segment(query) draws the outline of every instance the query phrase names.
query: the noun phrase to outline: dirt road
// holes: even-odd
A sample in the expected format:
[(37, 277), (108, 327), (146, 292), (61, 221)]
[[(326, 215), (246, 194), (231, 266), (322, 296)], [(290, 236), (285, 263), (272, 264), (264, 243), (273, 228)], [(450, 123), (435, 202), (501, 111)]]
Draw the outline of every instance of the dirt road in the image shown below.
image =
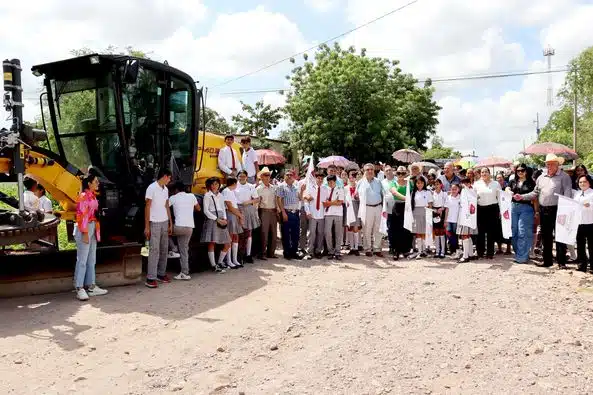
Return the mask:
[(330, 264), (326, 261), (270, 261), (220, 275), (198, 274), (189, 282), (168, 284), (154, 291), (141, 286), (113, 288), (108, 295), (81, 304), (70, 294), (0, 300), (0, 375), (3, 394), (163, 394), (395, 394), (406, 393), (579, 394), (593, 391), (593, 277), (576, 272), (559, 272), (528, 266), (518, 266), (504, 260), (457, 265), (446, 261), (393, 261), (361, 257)]

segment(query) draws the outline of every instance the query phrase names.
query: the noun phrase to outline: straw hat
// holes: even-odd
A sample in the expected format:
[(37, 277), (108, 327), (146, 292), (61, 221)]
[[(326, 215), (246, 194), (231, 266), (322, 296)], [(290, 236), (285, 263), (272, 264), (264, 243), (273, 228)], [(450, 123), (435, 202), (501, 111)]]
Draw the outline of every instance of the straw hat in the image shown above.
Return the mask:
[(268, 167), (265, 167), (263, 168), (259, 171), (258, 176), (261, 176), (263, 174), (271, 174), (271, 172)]
[(556, 162), (560, 165), (562, 165), (564, 162), (564, 158), (562, 157), (558, 157), (557, 155), (553, 154), (547, 154), (545, 160), (546, 163), (555, 162)]

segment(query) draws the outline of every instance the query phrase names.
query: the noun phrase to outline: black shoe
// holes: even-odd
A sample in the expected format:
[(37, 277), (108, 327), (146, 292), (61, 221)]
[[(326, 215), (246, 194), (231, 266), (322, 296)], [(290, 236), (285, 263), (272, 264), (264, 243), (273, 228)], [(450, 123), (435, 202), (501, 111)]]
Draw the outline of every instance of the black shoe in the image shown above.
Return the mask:
[(269, 259), (265, 257), (266, 256), (261, 255), (256, 259), (266, 261)]
[(246, 256), (243, 258), (243, 262), (245, 263), (249, 263), (253, 264), (254, 262), (253, 258), (251, 257), (253, 256)]
[(470, 259), (469, 258), (465, 258), (463, 257), (459, 259), (458, 262), (459, 263), (466, 263), (470, 261)]
[(568, 270), (568, 266), (567, 268), (566, 264), (559, 264), (558, 267), (559, 270)]
[(342, 259), (343, 258), (339, 255), (334, 255), (334, 259), (338, 261), (341, 261)]
[(293, 257), (293, 259), (298, 260), (302, 260), (303, 258), (303, 256), (299, 254), (295, 254)]
[(288, 255), (284, 255), (284, 259), (288, 260), (292, 260), (293, 258), (292, 256)]
[(356, 250), (354, 252), (354, 256), (360, 256), (360, 251)]
[(399, 255), (398, 253), (394, 253), (393, 258), (393, 260), (398, 261), (399, 259)]
[(322, 257), (323, 257), (321, 253), (315, 253), (314, 256), (315, 259), (322, 259)]
[(327, 260), (333, 260), (334, 258), (334, 256), (332, 255), (328, 255), (327, 258)]
[(552, 263), (538, 263), (540, 262), (536, 263), (536, 266), (541, 267), (552, 267)]
[(354, 250), (350, 250), (348, 253), (348, 255), (355, 255), (355, 251)]

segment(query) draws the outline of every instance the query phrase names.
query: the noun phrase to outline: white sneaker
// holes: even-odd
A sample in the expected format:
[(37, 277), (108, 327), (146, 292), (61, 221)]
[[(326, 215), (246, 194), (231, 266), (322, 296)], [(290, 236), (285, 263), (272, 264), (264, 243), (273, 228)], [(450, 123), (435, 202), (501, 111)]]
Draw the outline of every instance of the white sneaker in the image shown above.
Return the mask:
[(94, 297), (92, 296), (101, 296), (107, 294), (108, 292), (107, 290), (103, 289), (96, 285), (94, 285), (93, 288), (89, 288), (88, 292), (87, 290), (88, 296)]
[(191, 276), (187, 275), (183, 273), (179, 273), (176, 277), (175, 275), (174, 278), (176, 280), (191, 280)]
[(169, 251), (168, 254), (168, 259), (175, 259), (180, 258), (180, 254), (176, 252), (172, 251)]
[(76, 297), (81, 301), (87, 301), (89, 298), (89, 296), (84, 288), (81, 288), (75, 292), (77, 293)]

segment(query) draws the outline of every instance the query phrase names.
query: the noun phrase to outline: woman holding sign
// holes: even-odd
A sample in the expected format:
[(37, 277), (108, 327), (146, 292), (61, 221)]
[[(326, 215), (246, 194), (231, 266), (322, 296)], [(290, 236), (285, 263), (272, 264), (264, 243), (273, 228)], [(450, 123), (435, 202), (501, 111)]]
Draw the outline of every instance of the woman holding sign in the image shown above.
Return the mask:
[[(515, 255), (515, 263), (523, 264), (528, 262), (529, 258), (529, 254), (533, 240), (533, 227), (535, 216), (539, 216), (539, 212), (534, 210), (532, 202), (523, 200), (518, 201), (513, 198), (512, 205), (512, 244)], [(515, 177), (506, 189), (514, 194), (526, 194), (532, 192), (535, 187), (535, 182), (532, 177), (532, 171), (523, 162), (517, 166), (515, 173)]]

